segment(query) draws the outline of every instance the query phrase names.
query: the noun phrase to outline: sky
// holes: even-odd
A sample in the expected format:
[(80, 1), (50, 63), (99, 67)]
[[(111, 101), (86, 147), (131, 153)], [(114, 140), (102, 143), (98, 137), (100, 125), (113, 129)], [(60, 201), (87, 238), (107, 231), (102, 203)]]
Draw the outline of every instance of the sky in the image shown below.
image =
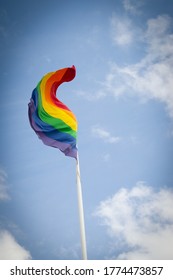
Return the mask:
[(173, 259), (173, 171), (173, 74), (173, 6), (170, 0), (95, 0), (89, 1), (29, 0), (0, 0), (0, 77), (1, 81), (0, 104), (0, 126), (1, 130), (0, 145), (0, 259), (76, 260), (81, 259), (80, 237), (76, 185), (76, 163), (74, 158), (66, 157), (59, 150), (44, 145), (30, 127), (28, 119), (28, 104), (33, 90), (44, 74), (75, 65), (77, 72), (75, 79), (69, 83), (62, 84), (57, 91), (57, 97), (69, 107), (78, 119), (78, 149), (79, 153), (85, 220), (88, 259)]

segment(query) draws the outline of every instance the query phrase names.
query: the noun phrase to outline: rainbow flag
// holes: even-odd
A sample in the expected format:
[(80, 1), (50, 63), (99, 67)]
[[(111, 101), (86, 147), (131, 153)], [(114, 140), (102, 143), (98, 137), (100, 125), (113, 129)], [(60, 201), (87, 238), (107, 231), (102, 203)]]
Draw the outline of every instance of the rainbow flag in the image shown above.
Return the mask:
[(32, 96), (28, 105), (28, 111), (30, 124), (33, 129), (44, 144), (57, 148), (63, 152), (67, 156), (77, 158), (76, 137), (77, 139), (77, 121), (75, 116), (69, 108), (59, 100), (56, 96), (56, 91), (59, 86), (64, 82), (68, 82), (74, 79), (76, 72), (75, 66), (70, 67), (61, 69), (54, 72), (49, 73), (44, 76), (33, 91)]

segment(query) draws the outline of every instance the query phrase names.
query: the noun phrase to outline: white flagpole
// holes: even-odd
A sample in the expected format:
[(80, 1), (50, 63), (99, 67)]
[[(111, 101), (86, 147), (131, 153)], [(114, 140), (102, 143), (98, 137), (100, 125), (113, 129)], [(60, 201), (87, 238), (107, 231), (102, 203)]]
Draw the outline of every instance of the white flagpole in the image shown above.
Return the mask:
[(84, 216), (83, 203), (82, 194), (82, 190), (80, 174), (79, 160), (78, 153), (77, 156), (76, 165), (76, 169), (77, 187), (78, 205), (79, 212), (80, 230), (81, 242), (82, 256), (83, 260), (87, 260), (87, 255), (86, 242), (85, 229)]

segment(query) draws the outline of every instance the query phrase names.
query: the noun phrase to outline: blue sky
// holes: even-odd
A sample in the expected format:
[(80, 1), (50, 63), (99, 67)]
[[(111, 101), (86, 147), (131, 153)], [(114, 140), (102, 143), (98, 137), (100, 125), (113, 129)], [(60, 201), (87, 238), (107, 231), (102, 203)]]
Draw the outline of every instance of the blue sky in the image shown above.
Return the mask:
[(81, 259), (75, 171), (75, 160), (64, 156), (60, 151), (43, 145), (29, 126), (27, 108), (32, 91), (44, 74), (75, 64), (78, 73), (73, 81), (62, 85), (58, 91), (58, 96), (75, 114), (78, 120), (78, 142), (82, 182), (88, 255), (88, 259), (172, 259), (173, 201), (173, 88), (172, 70), (173, 66), (173, 8), (169, 0), (147, 0), (135, 1), (131, 0), (53, 1), (44, 0), (40, 1), (0, 0), (0, 48), (1, 70), (0, 119), (1, 135), (0, 156), (0, 259)]

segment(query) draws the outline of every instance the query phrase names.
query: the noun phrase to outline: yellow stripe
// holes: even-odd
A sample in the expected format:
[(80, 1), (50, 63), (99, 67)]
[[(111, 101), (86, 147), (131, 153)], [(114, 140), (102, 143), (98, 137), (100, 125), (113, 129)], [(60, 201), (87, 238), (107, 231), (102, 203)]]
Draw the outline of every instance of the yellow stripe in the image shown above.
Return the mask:
[[(77, 121), (74, 114), (70, 111), (65, 110), (61, 108), (60, 108), (53, 103), (51, 99), (50, 92), (51, 87), (49, 87), (47, 81), (48, 83), (49, 78), (56, 73), (57, 75), (54, 76), (55, 80), (53, 79), (56, 83), (57, 82), (61, 79), (64, 74), (66, 70), (67, 69), (62, 69), (62, 70), (55, 72), (47, 73), (49, 74), (45, 75), (41, 81), (40, 86), (40, 90), (42, 101), (42, 105), (45, 111), (50, 115), (55, 118), (61, 119), (63, 121), (68, 125), (74, 130), (76, 131), (77, 129)], [(52, 86), (53, 83), (51, 83), (51, 86)]]
[[(44, 92), (52, 93), (51, 92), (52, 88), (52, 86), (55, 82), (60, 81), (67, 70), (67, 68), (63, 69), (62, 69), (55, 72), (53, 72), (51, 76), (47, 78), (47, 82), (46, 80), (45, 85)], [(47, 103), (53, 104), (51, 105), (56, 107), (55, 108), (56, 110), (57, 105), (55, 104), (54, 103), (52, 99), (51, 94), (47, 95), (45, 96)], [(66, 106), (68, 109), (68, 110), (61, 108), (59, 109), (63, 110), (66, 113), (76, 121), (76, 117), (75, 116), (70, 109)], [(65, 106), (61, 101), (58, 102), (62, 103)]]

